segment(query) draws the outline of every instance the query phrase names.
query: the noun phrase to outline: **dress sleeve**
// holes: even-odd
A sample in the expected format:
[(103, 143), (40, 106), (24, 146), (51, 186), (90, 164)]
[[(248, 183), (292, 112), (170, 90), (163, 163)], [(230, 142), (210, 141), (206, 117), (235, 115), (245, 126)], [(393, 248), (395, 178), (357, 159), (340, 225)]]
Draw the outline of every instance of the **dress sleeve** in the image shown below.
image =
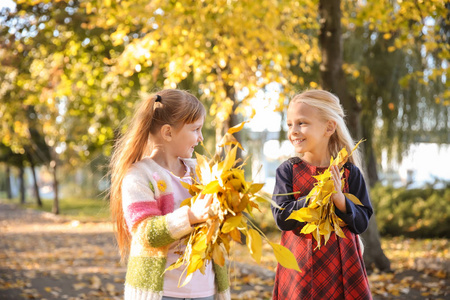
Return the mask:
[(293, 186), (292, 182), (293, 174), (293, 167), (292, 162), (286, 161), (277, 168), (275, 186), (273, 194), (273, 199), (283, 210), (273, 206), (271, 206), (272, 212), (276, 223), (279, 229), (286, 231), (293, 230), (301, 226), (302, 227), (305, 223), (290, 219), (291, 220), (286, 220), (292, 212), (305, 206), (305, 197), (303, 197), (298, 200), (292, 195), (281, 195), (284, 194), (293, 193)]
[(337, 216), (343, 220), (348, 226), (351, 231), (356, 234), (361, 234), (368, 228), (369, 220), (373, 213), (373, 210), (368, 193), (365, 181), (361, 172), (355, 165), (349, 163), (350, 174), (348, 180), (349, 189), (349, 193), (357, 197), (361, 202), (364, 206), (356, 205), (350, 200), (345, 196), (346, 203), (346, 207), (347, 213), (342, 212), (336, 208), (336, 212)]
[(152, 184), (148, 175), (137, 168), (128, 173), (124, 179), (122, 185), (122, 205), (127, 226), (131, 233), (135, 235), (145, 235), (144, 239), (148, 241), (149, 245), (153, 247), (159, 247), (167, 245), (191, 232), (192, 230), (189, 220), (187, 207), (182, 207), (170, 213), (164, 215), (165, 207), (168, 203), (173, 202), (173, 191), (164, 195), (159, 194), (155, 194), (154, 190), (157, 186), (156, 182)]

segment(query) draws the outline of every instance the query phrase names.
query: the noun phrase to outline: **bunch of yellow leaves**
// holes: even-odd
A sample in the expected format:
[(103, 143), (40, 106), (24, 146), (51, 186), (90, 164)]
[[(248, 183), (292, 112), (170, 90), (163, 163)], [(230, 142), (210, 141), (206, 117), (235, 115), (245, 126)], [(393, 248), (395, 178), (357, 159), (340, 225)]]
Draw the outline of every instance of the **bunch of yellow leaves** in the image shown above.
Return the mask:
[(220, 266), (224, 266), (226, 258), (229, 254), (232, 240), (241, 244), (241, 233), (246, 236), (246, 244), (255, 262), (260, 263), (262, 254), (262, 235), (273, 248), (275, 256), (280, 264), (287, 268), (291, 268), (301, 272), (294, 256), (286, 247), (270, 242), (261, 230), (254, 225), (248, 216), (253, 216), (253, 209), (259, 210), (258, 202), (268, 201), (276, 205), (272, 200), (258, 194), (264, 184), (247, 182), (244, 175), (243, 163), (238, 166), (239, 161), (236, 157), (238, 147), (243, 149), (239, 142), (234, 138), (233, 134), (241, 130), (246, 122), (244, 122), (234, 127), (230, 128), (219, 144), (220, 149), (226, 150), (225, 159), (221, 160), (219, 153), (210, 158), (196, 153), (197, 161), (195, 182), (191, 185), (187, 184), (183, 185), (189, 190), (192, 197), (185, 200), (181, 205), (192, 205), (203, 195), (211, 194), (212, 198), (209, 213), (211, 217), (205, 223), (197, 225), (192, 232), (186, 239), (186, 249), (182, 255), (168, 270), (185, 265), (186, 278), (181, 286), (187, 284), (191, 279), (194, 272), (199, 269), (204, 274), (205, 265), (212, 260)]
[[(314, 238), (317, 242), (317, 248), (320, 248), (322, 244), (322, 235), (324, 240), (324, 245), (327, 243), (333, 231), (340, 237), (345, 238), (346, 237), (341, 227), (346, 226), (345, 222), (336, 215), (335, 210), (335, 206), (331, 198), (332, 194), (336, 192), (330, 170), (331, 166), (338, 166), (340, 170), (341, 184), (343, 190), (345, 179), (342, 178), (344, 171), (343, 166), (358, 146), (364, 140), (360, 140), (349, 154), (345, 148), (341, 149), (336, 158), (331, 157), (330, 166), (321, 174), (313, 177), (317, 180), (313, 188), (306, 197), (307, 206), (292, 212), (288, 219), (292, 219), (307, 223), (302, 229), (300, 233), (307, 234), (311, 233)], [(348, 193), (343, 193), (347, 198), (357, 205), (363, 205), (357, 197)]]

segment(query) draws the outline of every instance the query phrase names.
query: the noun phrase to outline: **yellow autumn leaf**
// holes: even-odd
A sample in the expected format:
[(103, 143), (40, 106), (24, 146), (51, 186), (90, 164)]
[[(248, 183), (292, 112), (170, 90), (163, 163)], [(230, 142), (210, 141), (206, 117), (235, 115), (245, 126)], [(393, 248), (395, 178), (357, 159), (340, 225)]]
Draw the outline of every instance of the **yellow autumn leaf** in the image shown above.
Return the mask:
[(364, 139), (361, 139), (354, 147), (352, 150), (350, 155), (349, 156), (354, 152), (361, 143), (365, 141)]
[(239, 192), (243, 189), (243, 182), (239, 179), (234, 178), (232, 179), (228, 179), (226, 184), (225, 185), (226, 187), (230, 187), (236, 191), (240, 191)]
[(204, 251), (207, 247), (207, 245), (206, 240), (207, 242), (206, 236), (203, 232), (199, 232), (194, 244), (193, 247), (194, 250), (199, 252)]
[(253, 183), (255, 184), (251, 184), (249, 188), (248, 193), (254, 194), (255, 193), (256, 193), (261, 190), (264, 185), (264, 183)]
[(230, 235), (233, 240), (239, 243), (242, 243), (241, 236), (241, 235), (240, 231), (236, 228), (235, 228), (229, 232)]
[(180, 259), (178, 260), (174, 263), (169, 266), (164, 272), (171, 270), (176, 269), (182, 266), (183, 265), (183, 261), (184, 260)]
[(215, 263), (221, 266), (224, 266), (225, 264), (225, 256), (223, 250), (220, 246), (219, 244), (214, 244), (212, 252), (212, 257)]
[(316, 176), (312, 176), (318, 181), (318, 184), (320, 184), (324, 181), (329, 179), (331, 177), (331, 173), (328, 169), (324, 171), (325, 172), (321, 174)]
[(364, 206), (358, 198), (352, 194), (348, 193), (344, 193), (345, 196), (355, 204), (362, 206)]
[(302, 228), (301, 233), (306, 234), (308, 234), (312, 232), (317, 229), (317, 225), (310, 223), (308, 223)]
[(200, 253), (194, 253), (191, 257), (191, 258), (190, 262), (187, 268), (187, 275), (189, 275), (193, 273), (197, 270), (203, 265), (203, 261), (201, 256)]
[(294, 255), (290, 250), (283, 246), (282, 245), (271, 242), (268, 243), (273, 247), (274, 253), (278, 263), (280, 263), (283, 267), (296, 270), (300, 272), (302, 272), (299, 267), (296, 259)]
[(233, 134), (240, 131), (241, 130), (242, 130), (246, 122), (247, 123), (250, 121), (244, 121), (239, 124), (232, 127), (226, 131), (230, 134)]
[(261, 237), (258, 232), (254, 229), (250, 228), (247, 232), (247, 246), (252, 256), (257, 263), (260, 264), (261, 260), (262, 252), (262, 241)]
[(201, 182), (209, 182), (213, 179), (212, 177), (212, 173), (211, 168), (206, 157), (197, 153), (196, 154), (197, 162), (196, 171), (198, 172), (196, 172)]
[(331, 191), (327, 193), (326, 194), (325, 198), (324, 196), (322, 202), (321, 201), (321, 205), (324, 205), (330, 202), (331, 196), (333, 191)]
[(243, 215), (242, 214), (238, 214), (238, 215), (231, 217), (225, 220), (225, 221), (223, 224), (221, 231), (224, 233), (228, 233), (235, 229), (237, 227), (238, 227), (242, 220)]
[[(179, 284), (178, 283), (178, 287), (182, 287), (186, 285), (188, 283), (189, 283), (193, 276), (193, 273), (187, 273), (186, 277), (184, 281), (181, 285)], [(181, 276), (180, 279), (181, 281)]]
[(216, 180), (209, 182), (203, 190), (202, 193), (207, 194), (212, 194), (218, 192), (220, 188), (220, 185), (218, 181)]
[(252, 200), (260, 202), (268, 202), (274, 207), (280, 210), (284, 210), (285, 209), (280, 206), (272, 199), (264, 195), (256, 195), (252, 197)]
[(343, 231), (340, 226), (336, 223), (335, 224), (334, 229), (337, 235), (342, 238), (346, 238), (346, 237)]
[(331, 235), (332, 231), (328, 231), (330, 232), (323, 234), (324, 238), (324, 244), (325, 246), (328, 241)]
[(242, 146), (237, 140), (234, 136), (228, 133), (226, 134), (225, 134), (218, 145), (220, 147), (222, 147), (230, 145), (235, 145), (242, 149), (243, 151), (243, 147)]
[(323, 236), (330, 234), (332, 232), (333, 228), (329, 218), (326, 218), (319, 226), (319, 233), (320, 231), (321, 235), (325, 235)]
[(208, 225), (208, 229), (206, 235), (206, 243), (208, 244), (215, 243), (220, 232), (220, 219), (216, 218), (214, 219), (209, 219), (206, 224)]
[(313, 222), (318, 220), (320, 216), (318, 211), (310, 208), (309, 207), (305, 207), (291, 213), (291, 215), (286, 219), (293, 219), (297, 220), (301, 222)]
[(236, 159), (237, 147), (238, 146), (234, 146), (227, 154), (223, 163), (222, 171), (227, 171), (231, 169), (234, 164)]
[(181, 180), (179, 181), (183, 187), (189, 190), (189, 189), (191, 185)]
[(180, 205), (180, 207), (188, 205), (189, 207), (191, 204), (191, 198), (186, 198), (188, 199), (183, 200)]

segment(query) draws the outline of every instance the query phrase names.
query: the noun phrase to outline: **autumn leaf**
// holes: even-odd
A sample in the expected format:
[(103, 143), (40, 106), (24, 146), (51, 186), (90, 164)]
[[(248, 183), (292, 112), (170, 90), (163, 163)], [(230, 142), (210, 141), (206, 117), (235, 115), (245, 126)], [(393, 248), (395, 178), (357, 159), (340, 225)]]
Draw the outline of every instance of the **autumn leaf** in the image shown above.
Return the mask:
[(238, 227), (242, 220), (243, 216), (242, 214), (238, 214), (238, 215), (227, 219), (224, 223), (221, 231), (224, 233), (228, 233), (235, 229), (237, 227)]
[(362, 206), (363, 206), (363, 205), (359, 199), (357, 197), (353, 195), (348, 193), (344, 193), (345, 196), (355, 204)]
[(286, 219), (293, 219), (297, 220), (301, 222), (313, 222), (318, 220), (320, 216), (318, 211), (317, 210), (307, 207), (304, 209), (297, 210), (293, 212), (292, 212), (290, 216)]
[(254, 229), (249, 229), (247, 233), (248, 233), (247, 238), (247, 245), (249, 249), (252, 256), (258, 264), (260, 263), (262, 254), (262, 240), (258, 232)]
[(244, 121), (239, 124), (232, 127), (227, 131), (229, 134), (233, 134), (238, 132), (243, 129), (244, 125), (249, 121)]
[(269, 242), (273, 249), (275, 256), (277, 260), (283, 267), (293, 269), (302, 272), (298, 266), (297, 260), (296, 259), (292, 252), (282, 245), (271, 242)]

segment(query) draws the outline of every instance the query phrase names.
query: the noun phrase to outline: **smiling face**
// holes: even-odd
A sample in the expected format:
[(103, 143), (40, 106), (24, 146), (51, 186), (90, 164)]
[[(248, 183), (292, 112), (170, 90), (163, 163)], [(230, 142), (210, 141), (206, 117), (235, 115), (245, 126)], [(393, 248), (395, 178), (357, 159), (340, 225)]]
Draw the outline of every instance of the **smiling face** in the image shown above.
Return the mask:
[(191, 158), (194, 151), (195, 146), (203, 140), (202, 132), (201, 132), (204, 122), (204, 118), (200, 118), (192, 123), (182, 125), (180, 128), (176, 128), (173, 132), (172, 138), (170, 142), (169, 149), (174, 156), (182, 158)]
[(293, 145), (297, 153), (302, 154), (305, 160), (311, 163), (317, 161), (329, 161), (330, 157), (328, 153), (328, 142), (331, 135), (329, 131), (329, 127), (330, 123), (325, 120), (321, 117), (318, 109), (302, 102), (290, 102), (287, 112), (288, 138)]

